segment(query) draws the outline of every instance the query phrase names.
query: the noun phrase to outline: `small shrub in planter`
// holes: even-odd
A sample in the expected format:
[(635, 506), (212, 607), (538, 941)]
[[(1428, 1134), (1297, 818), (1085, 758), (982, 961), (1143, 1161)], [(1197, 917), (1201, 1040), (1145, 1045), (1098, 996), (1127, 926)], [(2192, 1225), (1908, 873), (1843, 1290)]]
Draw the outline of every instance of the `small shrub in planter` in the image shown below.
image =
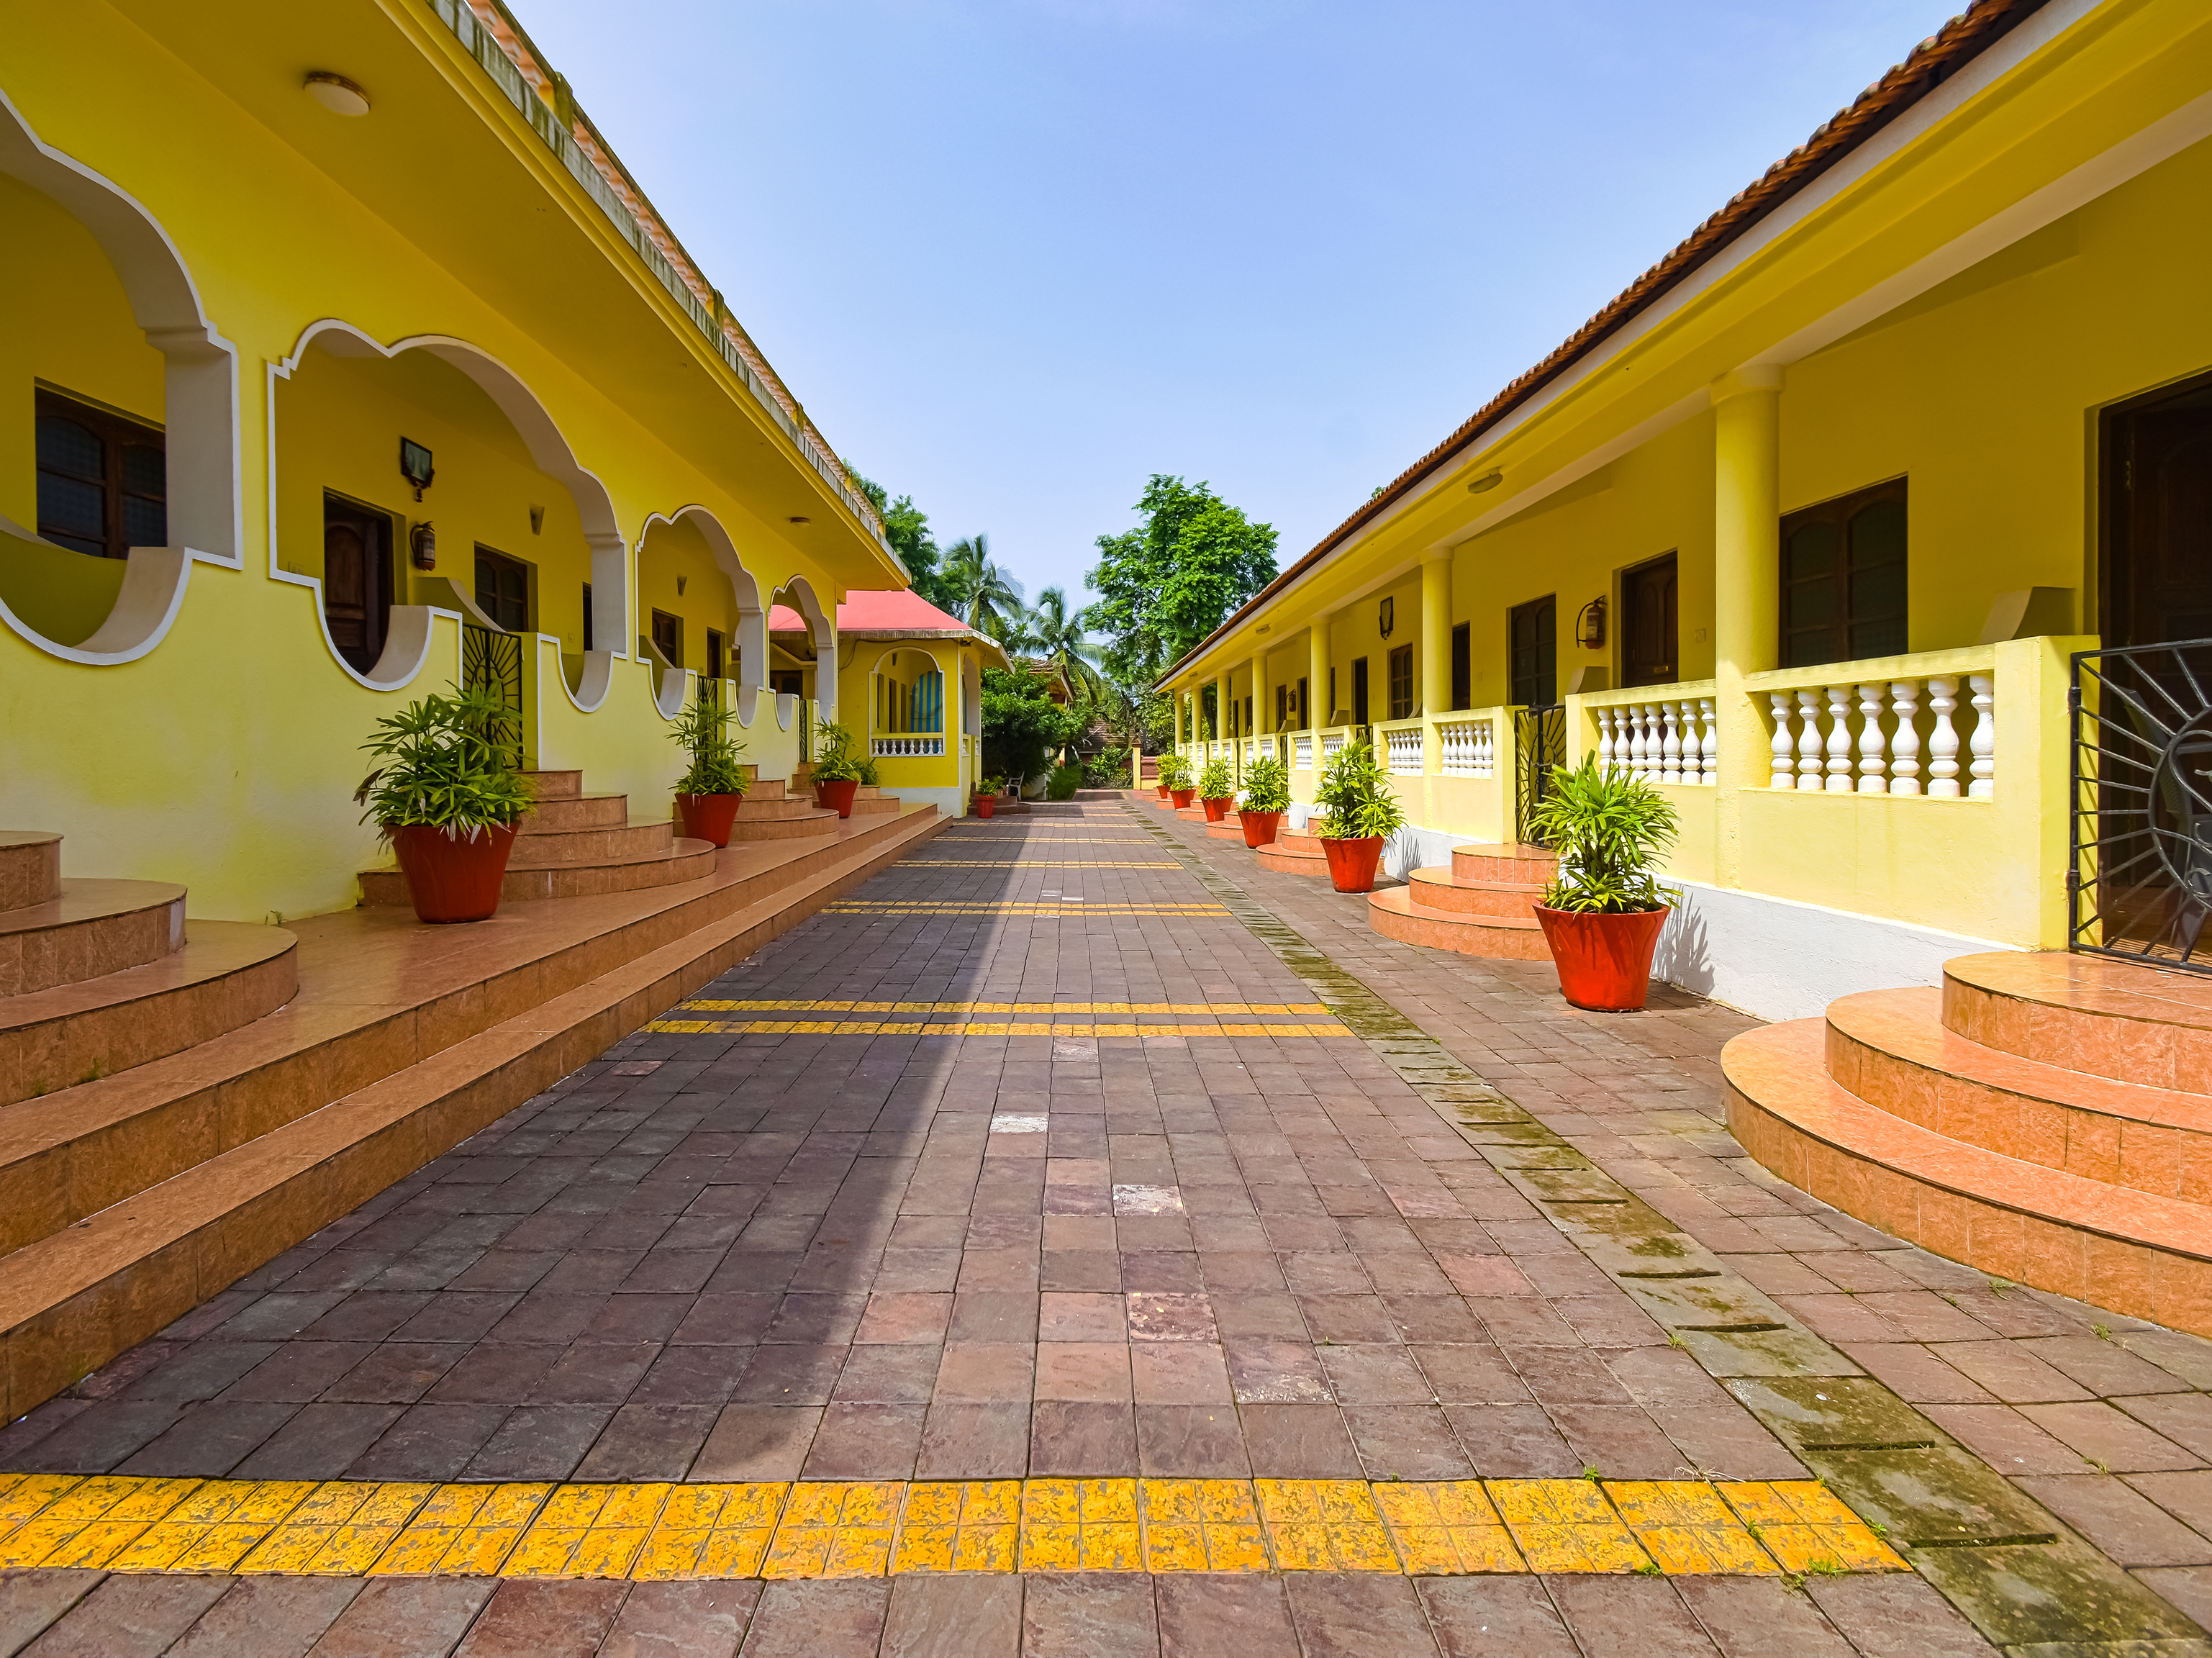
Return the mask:
[(1269, 754), (1252, 762), (1246, 770), (1244, 799), (1240, 810), (1240, 823), (1248, 847), (1255, 848), (1274, 842), (1289, 805), (1287, 771), (1281, 759)]
[(1188, 757), (1177, 752), (1161, 756), (1159, 771), (1161, 784), (1176, 807), (1181, 809), (1189, 805), (1194, 791), (1194, 777)]
[(689, 756), (688, 768), (674, 786), (684, 836), (707, 841), (718, 848), (728, 846), (735, 816), (750, 781), (738, 756), (744, 745), (729, 736), (730, 711), (715, 703), (702, 699), (690, 703), (671, 722), (670, 737)]
[(532, 806), (532, 795), (519, 768), (520, 720), (493, 693), (478, 687), (451, 697), (434, 693), (380, 720), (364, 750), (385, 762), (365, 779), (354, 797), (394, 849), (419, 920), (436, 924), (486, 920), (495, 914), (518, 822)]
[(987, 819), (993, 817), (996, 798), (1005, 786), (1005, 780), (994, 774), (980, 778), (975, 784), (972, 802), (977, 816)]
[(1065, 801), (1072, 799), (1079, 790), (1085, 786), (1085, 768), (1081, 764), (1071, 763), (1055, 768), (1048, 776), (1045, 798), (1049, 801)]
[(854, 752), (852, 732), (836, 721), (823, 720), (816, 729), (816, 755), (810, 774), (818, 806), (836, 810), (842, 819), (850, 817), (856, 792), (862, 777), (863, 762)]
[(1406, 825), (1403, 809), (1389, 786), (1388, 774), (1368, 744), (1350, 742), (1326, 763), (1316, 785), (1316, 806), (1323, 815), (1311, 831), (1321, 840), (1334, 888), (1342, 893), (1371, 891), (1383, 844)]
[(1197, 786), (1198, 797), (1209, 823), (1222, 822), (1235, 796), (1235, 783), (1227, 759), (1218, 756), (1209, 761), (1200, 775)]
[(1578, 768), (1554, 768), (1552, 793), (1531, 817), (1531, 830), (1551, 844), (1560, 858), (1557, 874), (1535, 908), (1557, 965), (1565, 996), (1572, 1005), (1596, 1011), (1634, 1011), (1645, 1005), (1655, 947), (1677, 894), (1660, 884), (1650, 867), (1676, 837), (1679, 820), (1673, 806), (1647, 782), (1623, 768), (1599, 769), (1593, 754)]

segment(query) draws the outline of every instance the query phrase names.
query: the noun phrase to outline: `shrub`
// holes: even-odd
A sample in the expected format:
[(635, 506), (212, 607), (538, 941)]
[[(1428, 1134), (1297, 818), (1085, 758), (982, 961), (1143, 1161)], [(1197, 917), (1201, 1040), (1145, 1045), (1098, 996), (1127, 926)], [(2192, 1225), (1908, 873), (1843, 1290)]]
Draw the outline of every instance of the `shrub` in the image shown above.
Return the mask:
[(860, 781), (863, 762), (854, 751), (854, 734), (839, 722), (823, 720), (815, 729), (815, 756), (810, 774), (813, 782)]
[(1074, 741), (1087, 726), (1087, 717), (1049, 701), (1048, 680), (1036, 673), (992, 669), (982, 673), (981, 743), (984, 763), (1015, 779), (1026, 779), (1046, 770), (1048, 755)]
[(689, 756), (688, 768), (674, 786), (677, 793), (690, 795), (744, 794), (750, 785), (738, 756), (744, 745), (729, 736), (730, 711), (715, 702), (702, 698), (687, 704), (671, 723), (669, 736)]
[(1064, 801), (1073, 799), (1077, 791), (1085, 785), (1085, 768), (1081, 764), (1073, 763), (1055, 768), (1048, 777), (1046, 799), (1052, 801)]
[(1132, 773), (1127, 750), (1106, 752), (1088, 761), (1085, 767), (1085, 786), (1093, 788), (1116, 789), (1132, 787)]
[(1160, 785), (1173, 792), (1193, 787), (1192, 765), (1187, 756), (1177, 752), (1168, 752), (1160, 756), (1158, 771)]
[(1364, 743), (1347, 743), (1325, 766), (1317, 782), (1316, 805), (1325, 815), (1312, 829), (1317, 837), (1328, 839), (1390, 837), (1405, 826), (1405, 814), (1372, 748)]
[(1650, 866), (1677, 836), (1676, 811), (1647, 781), (1619, 767), (1599, 771), (1594, 753), (1577, 768), (1553, 768), (1551, 793), (1531, 817), (1529, 831), (1552, 845), (1560, 861), (1541, 902), (1549, 909), (1602, 914), (1641, 913), (1667, 908), (1678, 895), (1660, 884)]
[(1200, 774), (1197, 786), (1200, 799), (1218, 799), (1232, 797), (1236, 786), (1226, 758), (1218, 756), (1209, 761)]
[(364, 779), (354, 799), (365, 808), (362, 822), (374, 822), (386, 838), (401, 827), (434, 827), (471, 840), (481, 829), (512, 824), (532, 808), (533, 797), (518, 767), (520, 722), (499, 697), (483, 688), (474, 688), (451, 697), (434, 693), (380, 720), (363, 750), (386, 762)]
[(1269, 813), (1286, 811), (1289, 805), (1287, 770), (1280, 758), (1268, 754), (1249, 763), (1245, 772), (1245, 795), (1243, 810), (1249, 812)]

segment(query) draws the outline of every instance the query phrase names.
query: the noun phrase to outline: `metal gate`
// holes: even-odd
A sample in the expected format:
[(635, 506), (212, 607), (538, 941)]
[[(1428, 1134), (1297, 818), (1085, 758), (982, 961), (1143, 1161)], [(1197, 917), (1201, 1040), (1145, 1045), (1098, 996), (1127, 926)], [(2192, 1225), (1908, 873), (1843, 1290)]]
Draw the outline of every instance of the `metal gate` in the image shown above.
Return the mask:
[(523, 756), (523, 715), (521, 680), (522, 641), (520, 635), (493, 630), (471, 623), (463, 624), (462, 665), (464, 689), (488, 690), (499, 698), (507, 713), (502, 736), (507, 741), (519, 765)]
[(1543, 844), (1531, 826), (1535, 812), (1551, 793), (1553, 768), (1565, 763), (1565, 708), (1561, 703), (1517, 708), (1514, 711), (1516, 735), (1516, 836), (1525, 843)]
[(2212, 640), (2075, 653), (2072, 659), (2069, 862), (2067, 871), (2070, 950), (2156, 963), (2165, 968), (2212, 974), (2212, 943), (2201, 937), (2212, 914)]

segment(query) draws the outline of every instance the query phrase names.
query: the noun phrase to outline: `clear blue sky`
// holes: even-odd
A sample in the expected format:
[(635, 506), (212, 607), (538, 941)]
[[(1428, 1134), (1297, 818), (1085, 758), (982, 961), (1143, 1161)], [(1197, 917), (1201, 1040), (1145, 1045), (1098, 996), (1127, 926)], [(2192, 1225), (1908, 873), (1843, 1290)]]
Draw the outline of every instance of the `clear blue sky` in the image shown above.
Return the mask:
[(1148, 473), (1182, 473), (1277, 527), (1286, 563), (1520, 373), (1959, 9), (1953, 0), (1642, 0), (1321, 4), (1296, 0), (514, 0), (518, 15), (836, 446), (865, 472), (926, 509), (940, 544), (979, 529), (1030, 592), (1057, 581), (1079, 604), (1096, 536), (1124, 529)]

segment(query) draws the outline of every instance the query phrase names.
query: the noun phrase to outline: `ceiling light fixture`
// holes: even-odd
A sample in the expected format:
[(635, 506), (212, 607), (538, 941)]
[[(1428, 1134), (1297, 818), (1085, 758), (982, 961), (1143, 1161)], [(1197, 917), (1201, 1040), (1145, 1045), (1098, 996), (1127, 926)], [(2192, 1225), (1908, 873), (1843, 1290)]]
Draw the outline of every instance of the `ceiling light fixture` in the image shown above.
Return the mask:
[(811, 523), (811, 518), (804, 515), (791, 515), (787, 521), (793, 525), (806, 525)]
[(1502, 471), (1494, 470), (1470, 481), (1468, 487), (1469, 493), (1477, 494), (1485, 493), (1499, 486), (1503, 481)]
[(365, 88), (347, 77), (330, 71), (313, 71), (305, 77), (305, 88), (311, 97), (333, 112), (348, 117), (358, 117), (367, 114), (372, 106)]

